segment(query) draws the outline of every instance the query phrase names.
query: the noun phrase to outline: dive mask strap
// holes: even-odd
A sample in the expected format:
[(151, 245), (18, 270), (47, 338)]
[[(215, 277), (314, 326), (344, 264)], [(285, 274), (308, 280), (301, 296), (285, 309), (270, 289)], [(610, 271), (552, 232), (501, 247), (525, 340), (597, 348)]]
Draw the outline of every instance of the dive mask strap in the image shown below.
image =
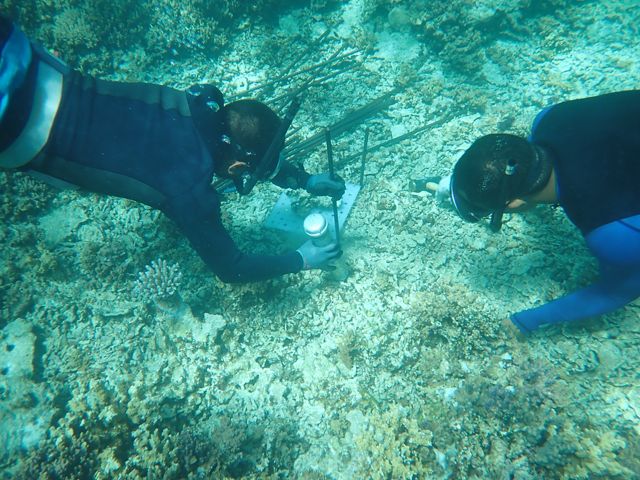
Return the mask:
[[(501, 197), (506, 202), (508, 199), (508, 184), (511, 183), (510, 178), (517, 172), (517, 164), (515, 160), (510, 158), (507, 162), (504, 172), (505, 179), (504, 177), (502, 188)], [(506, 204), (499, 209), (495, 210), (491, 215), (489, 228), (494, 232), (497, 232), (501, 229), (503, 216), (506, 208)]]

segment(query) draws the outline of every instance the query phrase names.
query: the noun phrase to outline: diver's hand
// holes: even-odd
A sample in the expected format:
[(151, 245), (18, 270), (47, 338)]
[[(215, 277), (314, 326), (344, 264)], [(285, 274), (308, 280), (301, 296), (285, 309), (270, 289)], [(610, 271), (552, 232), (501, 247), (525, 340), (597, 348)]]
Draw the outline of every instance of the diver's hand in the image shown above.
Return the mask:
[(521, 342), (526, 340), (526, 336), (513, 322), (510, 318), (508, 318), (501, 321), (503, 331), (507, 339), (513, 339), (517, 341)]
[(345, 182), (340, 176), (336, 175), (334, 180), (332, 180), (329, 173), (323, 173), (310, 176), (304, 188), (309, 194), (316, 196), (329, 196), (335, 199), (341, 198), (345, 191)]
[(426, 191), (435, 196), (437, 201), (441, 203), (450, 198), (450, 176), (446, 176), (444, 177), (428, 177), (423, 179), (413, 180), (411, 186), (412, 190), (417, 192), (422, 191)]
[(435, 194), (439, 183), (442, 177), (438, 176), (432, 176), (428, 177), (410, 180), (410, 189), (415, 192), (426, 191), (430, 193)]
[(337, 244), (333, 242), (325, 246), (317, 246), (312, 243), (312, 240), (308, 240), (296, 250), (301, 255), (303, 262), (303, 270), (323, 268), (325, 265), (332, 260), (340, 257), (342, 253)]
[(438, 179), (438, 182), (427, 182), (425, 185), (425, 191), (427, 191), (430, 193), (435, 195), (438, 190), (439, 181)]

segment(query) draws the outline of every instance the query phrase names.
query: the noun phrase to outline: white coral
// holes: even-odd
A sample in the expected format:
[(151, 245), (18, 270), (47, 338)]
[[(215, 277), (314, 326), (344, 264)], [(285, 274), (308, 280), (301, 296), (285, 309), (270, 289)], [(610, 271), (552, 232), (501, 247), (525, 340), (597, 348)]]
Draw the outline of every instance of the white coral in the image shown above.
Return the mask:
[(153, 261), (145, 267), (145, 271), (138, 273), (138, 277), (134, 285), (134, 294), (139, 298), (145, 301), (155, 301), (169, 298), (176, 293), (181, 284), (182, 275), (177, 264), (170, 264), (161, 258), (156, 261)]

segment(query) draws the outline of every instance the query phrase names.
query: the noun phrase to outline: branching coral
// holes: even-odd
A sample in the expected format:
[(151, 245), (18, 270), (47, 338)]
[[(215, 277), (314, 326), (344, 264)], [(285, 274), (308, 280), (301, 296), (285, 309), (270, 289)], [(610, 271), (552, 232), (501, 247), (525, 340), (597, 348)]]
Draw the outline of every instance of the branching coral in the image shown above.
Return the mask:
[(10, 173), (0, 172), (0, 191), (3, 193), (0, 196), (0, 217), (11, 223), (24, 218), (30, 215), (36, 214), (41, 212), (54, 196), (56, 192), (53, 188), (27, 175), (20, 173)]
[(134, 294), (139, 298), (147, 302), (168, 299), (176, 293), (181, 283), (182, 275), (177, 264), (170, 264), (163, 259), (158, 259), (153, 261), (145, 267), (145, 271), (139, 273), (134, 285)]
[(283, 4), (274, 0), (264, 0), (253, 2), (194, 0), (181, 1), (171, 0), (154, 1), (150, 0), (64, 0), (60, 2), (40, 1), (21, 2), (10, 0), (0, 7), (0, 14), (7, 15), (19, 22), (24, 29), (37, 40), (43, 41), (47, 47), (58, 52), (70, 64), (83, 68), (91, 73), (118, 65), (127, 54), (143, 51), (147, 57), (142, 60), (138, 58), (138, 63), (158, 61), (164, 62), (178, 55), (218, 51), (228, 43), (230, 29), (236, 27), (241, 20), (248, 15), (262, 19), (273, 16), (276, 12), (305, 3), (301, 1), (294, 1)]
[(108, 478), (97, 473), (110, 473), (120, 468), (121, 463), (126, 459), (130, 445), (130, 433), (131, 425), (125, 417), (121, 416), (111, 422), (108, 428), (97, 418), (85, 413), (70, 412), (59, 420), (59, 425), (49, 428), (49, 435), (38, 448), (30, 450), (20, 464), (18, 472), (14, 478), (37, 479), (56, 479), (60, 478), (78, 480), (89, 478)]
[[(449, 67), (470, 77), (480, 75), (486, 59), (485, 48), (500, 38), (522, 39), (531, 33), (531, 26), (540, 16), (552, 14), (556, 16), (566, 16), (561, 8), (569, 4), (565, 0), (521, 1), (470, 2), (466, 0), (444, 0), (436, 1), (418, 0), (398, 6), (396, 1), (374, 0), (368, 3), (367, 11), (370, 19), (379, 28), (390, 27), (397, 30), (411, 30), (434, 53)], [(381, 23), (381, 19), (385, 19), (386, 23)]]

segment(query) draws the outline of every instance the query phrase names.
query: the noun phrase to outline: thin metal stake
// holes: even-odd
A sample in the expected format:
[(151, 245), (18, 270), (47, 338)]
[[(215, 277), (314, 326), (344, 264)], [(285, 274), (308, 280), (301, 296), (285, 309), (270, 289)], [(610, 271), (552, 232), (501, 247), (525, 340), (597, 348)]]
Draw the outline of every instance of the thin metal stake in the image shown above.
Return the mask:
[[(331, 132), (329, 128), (325, 128), (325, 136), (327, 152), (329, 172), (331, 180), (335, 180), (335, 176), (334, 167), (332, 147), (331, 138)], [(337, 200), (334, 198), (332, 198), (333, 215), (334, 219), (335, 237), (336, 243), (339, 250), (340, 247), (340, 239), (339, 224), (338, 211)]]
[(369, 130), (368, 126), (365, 130), (364, 142), (361, 160), (360, 173), (360, 187), (363, 188), (364, 186), (365, 164), (367, 153), (368, 148)]

